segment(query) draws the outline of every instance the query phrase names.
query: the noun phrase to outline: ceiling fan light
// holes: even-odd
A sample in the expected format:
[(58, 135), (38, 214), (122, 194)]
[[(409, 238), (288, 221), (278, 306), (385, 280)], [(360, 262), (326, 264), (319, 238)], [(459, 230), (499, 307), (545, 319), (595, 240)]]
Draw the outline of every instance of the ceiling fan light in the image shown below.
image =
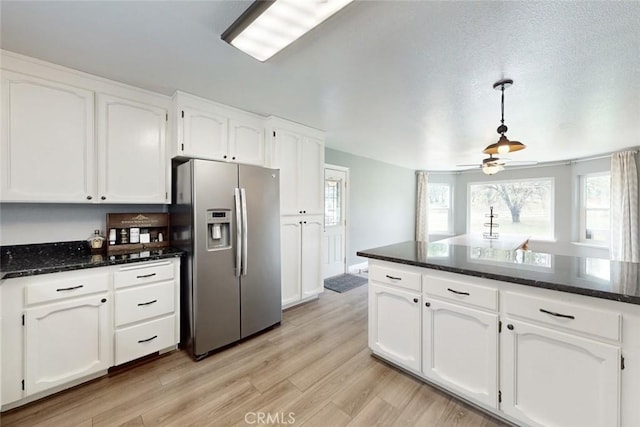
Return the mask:
[(482, 172), (487, 175), (492, 175), (504, 170), (504, 168), (502, 164), (496, 163), (484, 163), (482, 167)]

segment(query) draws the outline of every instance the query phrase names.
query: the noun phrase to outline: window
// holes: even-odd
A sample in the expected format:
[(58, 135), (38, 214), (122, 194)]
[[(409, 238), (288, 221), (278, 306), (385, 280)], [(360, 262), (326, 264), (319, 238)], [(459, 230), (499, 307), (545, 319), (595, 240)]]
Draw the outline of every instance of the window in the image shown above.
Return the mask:
[(536, 179), (490, 182), (469, 184), (469, 205), (468, 228), (470, 233), (481, 233), (489, 231), (488, 227), (490, 208), (493, 207), (494, 221), (499, 226), (493, 231), (502, 234), (511, 234), (526, 235), (534, 238), (545, 239), (554, 239), (553, 203), (554, 183), (553, 178), (540, 178)]
[(590, 174), (581, 176), (580, 183), (581, 193), (581, 212), (580, 241), (584, 242), (607, 245), (609, 241), (610, 225), (610, 173), (606, 173)]
[(450, 184), (442, 183), (429, 183), (427, 188), (428, 192), (428, 234), (434, 234), (441, 233), (450, 234), (452, 230), (451, 188)]
[(342, 198), (340, 193), (341, 191), (341, 186), (342, 182), (339, 180), (325, 179), (324, 203), (325, 211), (325, 227), (340, 225), (342, 221), (341, 214), (342, 216), (342, 209), (341, 202)]

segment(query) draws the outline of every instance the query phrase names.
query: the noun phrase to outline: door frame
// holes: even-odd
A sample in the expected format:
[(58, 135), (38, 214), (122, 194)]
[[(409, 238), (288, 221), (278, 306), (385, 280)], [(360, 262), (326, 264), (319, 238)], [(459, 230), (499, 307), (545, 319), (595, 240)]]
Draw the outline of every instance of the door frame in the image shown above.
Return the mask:
[[(350, 169), (346, 167), (325, 163), (323, 169), (323, 223), (323, 233), (325, 232), (324, 221), (325, 221), (324, 200), (324, 186), (327, 169), (331, 169), (344, 172), (346, 177), (345, 182), (343, 198), (344, 208), (344, 225), (345, 229), (344, 240), (344, 270), (343, 274), (349, 273), (349, 263), (348, 259), (349, 249), (349, 226), (350, 222), (349, 217), (350, 213), (349, 204)], [(322, 240), (324, 244), (324, 235)], [(323, 272), (323, 278), (324, 276), (324, 270)]]

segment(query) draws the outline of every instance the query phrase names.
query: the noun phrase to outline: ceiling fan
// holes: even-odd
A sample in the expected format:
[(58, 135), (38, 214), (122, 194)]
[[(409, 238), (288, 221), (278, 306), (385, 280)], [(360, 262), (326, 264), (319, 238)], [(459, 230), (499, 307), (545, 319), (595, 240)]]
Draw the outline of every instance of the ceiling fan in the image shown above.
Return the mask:
[(506, 165), (520, 166), (525, 166), (534, 165), (538, 163), (537, 161), (512, 161), (508, 159), (495, 157), (491, 153), (487, 158), (483, 159), (480, 164), (464, 164), (456, 165), (456, 167), (469, 168), (467, 169), (481, 168), (483, 173), (488, 175), (492, 175), (497, 173), (503, 170)]

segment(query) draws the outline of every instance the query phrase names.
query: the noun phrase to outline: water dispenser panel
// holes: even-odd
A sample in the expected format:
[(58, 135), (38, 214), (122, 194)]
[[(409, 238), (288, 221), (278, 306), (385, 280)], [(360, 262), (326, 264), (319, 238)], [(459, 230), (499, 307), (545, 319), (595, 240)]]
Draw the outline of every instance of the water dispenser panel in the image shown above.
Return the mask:
[(207, 212), (207, 249), (212, 250), (227, 249), (231, 248), (231, 210), (227, 209), (209, 209)]

